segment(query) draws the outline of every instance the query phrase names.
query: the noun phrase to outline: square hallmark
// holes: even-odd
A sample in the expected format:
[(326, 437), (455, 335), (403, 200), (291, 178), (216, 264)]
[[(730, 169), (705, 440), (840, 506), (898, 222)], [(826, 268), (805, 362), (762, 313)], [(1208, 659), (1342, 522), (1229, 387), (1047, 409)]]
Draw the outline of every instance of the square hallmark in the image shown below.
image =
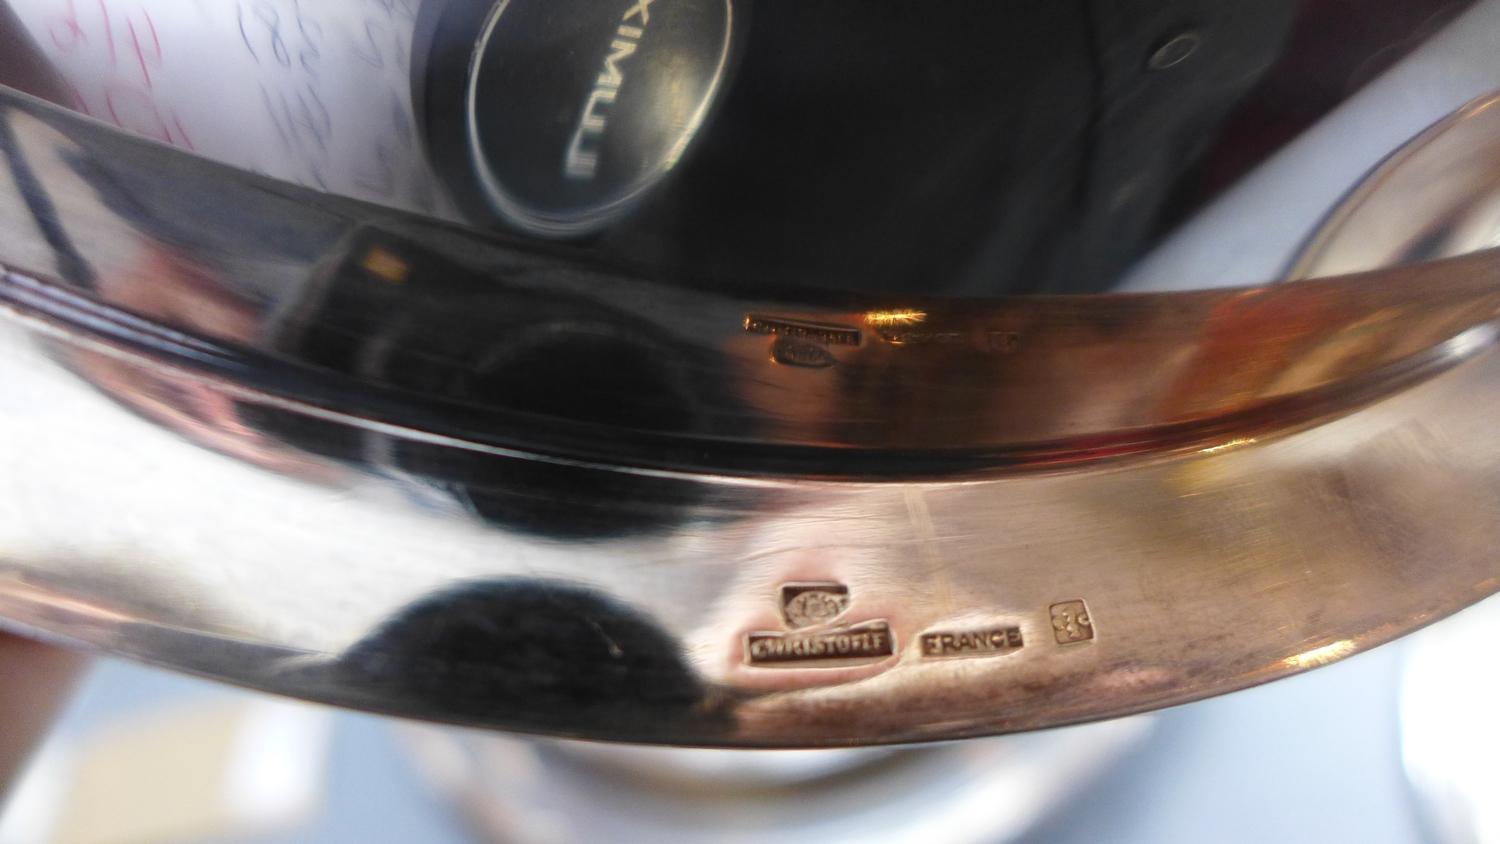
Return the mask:
[(1084, 601), (1080, 599), (1053, 604), (1050, 609), (1052, 627), (1058, 644), (1072, 644), (1093, 640), (1095, 635), (1088, 609)]

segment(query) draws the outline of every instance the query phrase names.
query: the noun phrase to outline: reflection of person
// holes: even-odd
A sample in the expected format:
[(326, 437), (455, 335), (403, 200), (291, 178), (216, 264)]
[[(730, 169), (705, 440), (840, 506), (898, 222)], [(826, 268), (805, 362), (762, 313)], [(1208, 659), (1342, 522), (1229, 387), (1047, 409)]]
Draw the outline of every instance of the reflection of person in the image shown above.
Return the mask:
[(0, 809), (9, 787), (65, 698), (85, 660), (82, 655), (29, 640), (0, 633)]

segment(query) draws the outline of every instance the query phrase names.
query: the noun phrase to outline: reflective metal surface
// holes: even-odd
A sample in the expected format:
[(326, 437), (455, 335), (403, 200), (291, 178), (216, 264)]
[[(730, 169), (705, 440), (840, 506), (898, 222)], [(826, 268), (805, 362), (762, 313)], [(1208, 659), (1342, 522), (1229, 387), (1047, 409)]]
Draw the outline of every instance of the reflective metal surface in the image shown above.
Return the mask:
[[(1413, 264), (1492, 247), (1500, 237), (1500, 217), (1495, 213), (1500, 195), (1500, 100), (1486, 97), (1431, 128), (1383, 163), (1338, 207), (1308, 245), (1293, 271), (1295, 276), (1312, 276)], [(1500, 625), (1500, 603), (1492, 598), (1414, 636), (1409, 643), (1400, 687), (1403, 759), (1429, 839), (1444, 842), (1483, 842), (1500, 840), (1500, 822), (1494, 807), (1497, 780), (1488, 761), (1500, 744), (1490, 703), (1500, 687), (1500, 675), (1490, 667), (1489, 648)]]
[(1026, 840), (1044, 820), (1075, 805), (1122, 756), (1140, 749), (1152, 735), (1152, 720), (1146, 716), (1041, 733), (905, 748), (773, 752), (642, 747), (541, 740), (412, 725), (402, 734), (425, 778), (444, 800), (463, 814), (482, 841), (562, 844), (607, 839), (671, 842), (758, 842), (814, 837), (831, 842), (904, 842), (916, 839), (987, 844)]
[[(1493, 53), (1494, 33), (1500, 29), (1500, 3), (1482, 0), (1427, 38), (1430, 26), (1413, 26), (1396, 43), (1417, 45), (1409, 54), (1353, 92), (1346, 100), (1274, 152), (1263, 163), (1232, 184), (1171, 233), (1127, 273), (1118, 288), (1139, 292), (1251, 285), (1285, 277), (1333, 210), (1364, 184), (1371, 173), (1414, 138), (1476, 100), (1484, 99), (1500, 87), (1500, 64)], [(1355, 27), (1326, 27), (1324, 46), (1343, 45), (1357, 53)], [(1298, 77), (1299, 83), (1320, 87), (1315, 73)], [(1412, 207), (1412, 226), (1428, 225), (1418, 216), (1424, 208)], [(1392, 8), (1417, 9), (1416, 5), (1397, 3)], [(1395, 25), (1393, 19), (1382, 17), (1382, 25)]]
[[(67, 116), (11, 99), (7, 231), (37, 233), (9, 242), (6, 436), (5, 615), (19, 623), (190, 669), (339, 703), (516, 728), (618, 738), (735, 744), (820, 744), (948, 737), (1074, 721), (1168, 704), (1287, 674), (1380, 642), (1495, 589), (1490, 378), (1495, 296), (1488, 254), (1391, 273), (1267, 289), (1155, 297), (1012, 300), (967, 309), (959, 342), (915, 340), (925, 325), (953, 324), (933, 305), (850, 312), (614, 284), (564, 297), (571, 274), (488, 241), (450, 251), (474, 256), (496, 315), (531, 303), (542, 315), (513, 329), (520, 352), (499, 329), (475, 332), (498, 344), (493, 394), (415, 395), (380, 358), (380, 324), (344, 370), (300, 352), (320, 320), (374, 309), (318, 310), (333, 297), (414, 289), (423, 253), (405, 244), (464, 236), (305, 195), (77, 125)], [(183, 254), (184, 238), (210, 227), (172, 227), (173, 202), (208, 191), (243, 190), (235, 229), (212, 232), (218, 270)], [(849, 598), (831, 626), (804, 628), (782, 617), (786, 583), (830, 584)], [(813, 370), (775, 363), (764, 350), (780, 340), (820, 341), (839, 364)], [(642, 359), (635, 394), (587, 377), (592, 365)], [(576, 426), (612, 429), (613, 464), (563, 435)], [(747, 645), (758, 631), (784, 638), (793, 661), (759, 665)], [(674, 394), (707, 405), (708, 383), (738, 415), (673, 409)], [(537, 387), (505, 368), (514, 359), (563, 368)], [(840, 643), (876, 621), (888, 630), (888, 650)], [(976, 361), (964, 382), (920, 380), (953, 359)], [(999, 354), (974, 325), (1027, 327)], [(282, 224), (297, 213), (296, 239), (256, 237), (254, 221)], [(986, 649), (989, 630), (1017, 628), (1023, 647)], [(137, 176), (171, 164), (169, 196)], [(545, 425), (508, 426), (509, 413), (548, 414)], [(680, 441), (692, 443), (700, 471), (687, 473)], [(697, 343), (674, 362), (669, 340)], [(423, 381), (462, 385), (462, 371)], [(738, 441), (716, 427), (743, 424)]]
[[(1500, 252), (1286, 285), (1166, 294), (952, 298), (894, 283), (828, 293), (773, 271), (751, 286), (704, 267), (627, 260), (601, 244), (540, 242), (359, 202), (205, 160), (5, 90), (0, 93), (0, 613), (8, 626), (288, 694), (419, 717), (592, 738), (741, 746), (830, 746), (953, 738), (1077, 722), (1161, 707), (1285, 676), (1381, 643), (1500, 589), (1496, 353)], [(1199, 50), (1152, 43), (1131, 74), (1190, 66)]]
[(1298, 279), (1408, 265), (1485, 250), (1500, 243), (1500, 98), (1486, 97), (1471, 103), (1422, 134), (1383, 163), (1330, 216), (1311, 241), (1290, 274)]
[[(1088, 0), (1076, 4), (958, 2), (938, 7), (842, 0), (817, 4), (737, 3), (724, 20), (713, 3), (645, 4), (663, 17), (617, 47), (602, 19), (641, 4), (590, 4), (590, 17), (522, 15), (533, 4), (472, 0), (240, 0), (190, 5), (161, 0), (7, 0), (22, 28), (65, 83), (56, 100), (111, 125), (220, 161), (323, 191), (529, 235), (593, 234), (571, 244), (579, 255), (684, 284), (957, 295), (1102, 291), (1172, 227), (1470, 7), (1471, 0), (1268, 0), (1251, 7), (1234, 0)], [(588, 99), (609, 97), (615, 72), (587, 69), (613, 54), (637, 65), (619, 91), (607, 157), (592, 187), (567, 190), (566, 160)], [(480, 162), (528, 199), (507, 217), (473, 166)], [(498, 85), (471, 85), (470, 68), (491, 46), (503, 54)], [(651, 187), (619, 205), (623, 185)], [(492, 16), (504, 38), (486, 35)]]

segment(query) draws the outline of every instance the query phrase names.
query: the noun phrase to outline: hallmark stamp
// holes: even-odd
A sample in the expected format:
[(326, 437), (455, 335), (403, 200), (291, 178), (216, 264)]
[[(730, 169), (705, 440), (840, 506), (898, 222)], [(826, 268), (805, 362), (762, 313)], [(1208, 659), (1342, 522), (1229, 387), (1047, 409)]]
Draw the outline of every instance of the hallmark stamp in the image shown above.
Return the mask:
[(795, 582), (784, 584), (781, 588), (782, 614), (788, 625), (794, 629), (830, 623), (847, 611), (850, 601), (850, 595), (847, 585), (830, 582)]
[(747, 640), (747, 652), (750, 665), (772, 665), (788, 663), (851, 661), (866, 661), (894, 655), (894, 640), (887, 621), (876, 620), (830, 630), (786, 633), (751, 633)]
[(1095, 634), (1091, 619), (1085, 602), (1080, 599), (1053, 604), (1050, 609), (1052, 627), (1058, 644), (1070, 644), (1092, 640)]
[(836, 665), (876, 661), (895, 655), (895, 638), (886, 619), (873, 619), (850, 623), (837, 623), (850, 608), (851, 596), (847, 585), (833, 582), (795, 582), (783, 584), (780, 591), (781, 609), (788, 631), (756, 631), (746, 635), (745, 659), (751, 666), (780, 667), (809, 663)]
[(805, 320), (750, 314), (744, 318), (744, 330), (748, 333), (808, 340), (836, 346), (859, 346), (863, 337), (860, 329), (843, 325), (813, 322)]
[(773, 341), (770, 352), (772, 361), (782, 365), (813, 369), (823, 369), (837, 365), (837, 358), (825, 347), (815, 342), (798, 338), (781, 336)]
[(875, 333), (880, 340), (895, 346), (946, 346), (978, 344), (981, 349), (991, 354), (1002, 355), (1016, 354), (1020, 346), (1020, 335), (1014, 332), (998, 330), (985, 330), (978, 336), (968, 331), (946, 331), (922, 330), (903, 328), (878, 328)]
[(924, 658), (956, 658), (998, 656), (1013, 653), (1021, 649), (1025, 643), (1019, 626), (1001, 626), (986, 629), (951, 632), (926, 632), (920, 637), (921, 653)]

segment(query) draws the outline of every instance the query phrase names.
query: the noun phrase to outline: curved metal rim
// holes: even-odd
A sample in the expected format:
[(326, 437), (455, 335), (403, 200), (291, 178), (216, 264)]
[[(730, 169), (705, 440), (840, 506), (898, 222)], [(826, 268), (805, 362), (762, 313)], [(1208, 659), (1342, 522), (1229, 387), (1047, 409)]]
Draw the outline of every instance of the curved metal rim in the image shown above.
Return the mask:
[[(634, 282), (604, 287), (567, 249), (550, 256), (371, 207), (304, 193), (127, 139), (27, 101), (7, 97), (8, 154), (31, 162), (64, 203), (30, 206), (42, 233), (5, 243), (7, 311), (0, 336), (47, 354), (56, 403), (25, 408), (0, 453), (4, 495), (33, 509), (0, 516), (0, 613), (12, 624), (261, 688), (384, 712), (580, 737), (741, 746), (827, 746), (943, 739), (1064, 724), (1152, 709), (1245, 687), (1340, 659), (1445, 615), (1499, 588), (1500, 509), (1496, 332), (1500, 254), (1492, 252), (1393, 271), (1249, 290), (1102, 298), (887, 303), (877, 310)], [(453, 396), (415, 394), (361, 373), (322, 370), (275, 342), (288, 303), (322, 305), (319, 269), (369, 255), (351, 233), (468, 256), (505, 304), (537, 303), (595, 325), (603, 313), (686, 354), (685, 383), (725, 382), (742, 402), (738, 429), (706, 419), (689, 430), (614, 429), (606, 439), (600, 419), (522, 416), (502, 403), (475, 406), (455, 425)], [(415, 486), (372, 462), (275, 464), (231, 459), (239, 417), (220, 423), (219, 453), (185, 447), (176, 431), (99, 399), (133, 389), (146, 398), (194, 393), (204, 406), (277, 409), (428, 446), (464, 461), (495, 453), (582, 470), (549, 492), (569, 506), (607, 475), (646, 479), (631, 492), (676, 521), (658, 532), (570, 542), (392, 497)], [(426, 638), (529, 590), (589, 590), (657, 627), (672, 665), (649, 664), (632, 679), (654, 694), (655, 683), (686, 676), (703, 691), (690, 707), (617, 699), (603, 678), (577, 706), (529, 694), (495, 695), (514, 670), (478, 659), (504, 646), (431, 654)], [(853, 621), (886, 623), (899, 642), (854, 667), (774, 667), (750, 658), (756, 631), (785, 632), (775, 587), (808, 582), (847, 586)], [(311, 242), (303, 254), (229, 230), (207, 244), (224, 260), (217, 275), (184, 256), (182, 238), (205, 227), (171, 228), (170, 201), (142, 222), (152, 186), (127, 180), (163, 167), (258, 219), (284, 213)], [(194, 308), (144, 307), (143, 292), (202, 280), (272, 292), (246, 311), (259, 331), (237, 335), (199, 317), (223, 288), (184, 287)], [(995, 625), (1024, 633), (1025, 648), (975, 659), (928, 658), (922, 636)], [(768, 361), (765, 349), (783, 339), (813, 342), (818, 369)], [(1091, 638), (1068, 638), (1056, 612), (1086, 602)], [(90, 376), (82, 351), (122, 366), (116, 386)], [(146, 288), (110, 286), (142, 275), (130, 249), (153, 258)], [(440, 627), (400, 628), (424, 613), (445, 613)], [(199, 541), (162, 542), (188, 522)], [(26, 359), (0, 359), (0, 372), (26, 373)], [(533, 487), (504, 471), (485, 482)], [(452, 589), (481, 609), (452, 609)], [(629, 495), (611, 495), (609, 507), (637, 507)], [(73, 402), (104, 415), (72, 418)], [(150, 471), (152, 496), (135, 480)]]
[[(521, 307), (545, 294), (537, 278), (599, 305), (679, 339), (696, 383), (718, 383), (741, 404), (712, 408), (687, 429), (624, 427), (591, 416), (597, 407), (638, 398), (602, 393), (577, 396), (574, 416), (541, 415), (500, 402), (431, 394), (309, 364), (268, 343), (226, 337), (186, 319), (133, 312), (133, 304), (10, 260), (0, 302), (171, 364), (232, 378), (301, 403), (329, 405), (393, 425), (555, 459), (675, 472), (757, 476), (918, 479), (1075, 468), (1120, 459), (1164, 456), (1333, 419), (1454, 363), (1445, 343), (1500, 314), (1499, 252), (1294, 285), (1178, 293), (849, 303), (803, 294), (772, 299), (596, 274), (585, 255), (563, 246), (554, 254), (522, 251), (506, 240), (274, 183), (110, 131), (17, 94), (0, 92), (5, 109), (66, 132), (81, 156), (106, 149), (125, 166), (172, 174), (193, 187), (255, 203), (266, 214), (285, 211), (308, 228), (438, 242), (446, 254), (482, 255), (468, 262), (493, 283), (496, 310)], [(787, 340), (814, 346), (830, 367), (812, 370), (781, 364), (763, 348)], [(54, 220), (80, 242), (119, 224), (79, 216)], [(317, 297), (318, 278), (303, 277), (304, 292), (284, 286), (277, 298)], [(351, 248), (338, 236), (325, 241), (336, 250)], [(267, 323), (280, 315), (269, 310), (254, 317)], [(1014, 345), (994, 351), (996, 336)], [(111, 273), (108, 253), (95, 262)]]

